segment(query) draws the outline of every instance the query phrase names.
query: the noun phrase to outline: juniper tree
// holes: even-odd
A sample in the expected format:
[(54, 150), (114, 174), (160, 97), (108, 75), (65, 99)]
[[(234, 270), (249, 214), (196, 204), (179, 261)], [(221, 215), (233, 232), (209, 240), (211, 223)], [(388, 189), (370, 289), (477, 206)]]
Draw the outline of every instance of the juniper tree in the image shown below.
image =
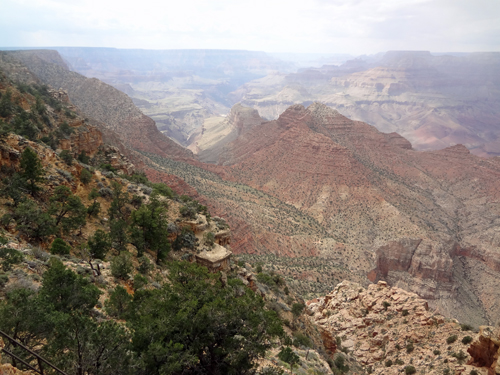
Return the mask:
[(29, 192), (32, 196), (41, 189), (37, 184), (38, 183), (43, 181), (43, 176), (45, 172), (41, 163), (35, 151), (28, 147), (22, 153), (20, 161), (21, 177), (27, 181), (27, 188)]
[(55, 225), (57, 226), (61, 225), (64, 232), (68, 233), (73, 230), (80, 228), (85, 225), (86, 222), (85, 217), (87, 213), (87, 209), (83, 204), (78, 196), (73, 195), (71, 191), (67, 186), (61, 185), (56, 188), (53, 195), (50, 199), (50, 204), (49, 213), (55, 217)]

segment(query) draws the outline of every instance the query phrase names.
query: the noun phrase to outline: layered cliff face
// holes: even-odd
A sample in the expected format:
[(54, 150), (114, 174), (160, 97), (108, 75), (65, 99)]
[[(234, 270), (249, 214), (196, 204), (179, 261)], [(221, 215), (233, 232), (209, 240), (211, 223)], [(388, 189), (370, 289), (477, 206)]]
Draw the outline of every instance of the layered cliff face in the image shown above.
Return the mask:
[(255, 126), (259, 125), (264, 121), (256, 110), (251, 108), (245, 107), (238, 103), (232, 107), (228, 117), (219, 117), (206, 119), (203, 126), (199, 132), (193, 139), (188, 147), (197, 155), (200, 161), (211, 163), (217, 163), (221, 154), (223, 152), (226, 145), (245, 133)]
[(187, 147), (199, 132), (206, 119), (228, 113), (232, 103), (227, 98), (227, 93), (234, 90), (244, 83), (266, 75), (273, 71), (290, 71), (291, 64), (279, 60), (263, 52), (226, 50), (160, 50), (97, 48), (69, 48), (55, 48), (71, 67), (71, 69), (87, 77), (95, 77), (122, 91), (133, 98), (134, 102), (143, 113), (153, 119), (162, 132), (180, 144)]
[(385, 132), (396, 132), (404, 136), (419, 150), (438, 150), (458, 143), (466, 145), (476, 155), (491, 156), (500, 155), (499, 133), (496, 125), (499, 119), (500, 85), (498, 70), (500, 63), (500, 53), (480, 53), (463, 56), (433, 56), (427, 52), (409, 52), (391, 51), (376, 62), (351, 61), (339, 67), (328, 66), (318, 69), (309, 69), (293, 74), (274, 75), (246, 84), (233, 93), (234, 99), (257, 109), (261, 115), (267, 118), (276, 118), (289, 106), (295, 104), (309, 105), (312, 101), (320, 101), (336, 109), (350, 118), (370, 123)]
[(191, 158), (192, 154), (158, 131), (153, 120), (141, 113), (129, 97), (111, 86), (104, 83), (95, 78), (89, 79), (77, 73), (69, 71), (56, 51), (18, 51), (1, 54), (19, 60), (44, 83), (56, 88), (64, 89), (73, 103), (79, 107), (86, 115), (98, 121), (108, 129), (113, 131), (127, 147), (135, 150), (153, 152), (159, 155), (180, 158)]
[[(257, 126), (227, 146), (227, 152), (220, 157), (234, 179), (286, 202), (317, 221), (333, 239), (355, 249), (355, 256), (351, 259), (373, 282), (381, 279), (415, 292), (428, 299), (445, 314), (459, 316), (463, 320), (477, 323), (494, 319), (500, 312), (494, 305), (498, 298), (498, 224), (500, 208), (496, 203), (500, 197), (500, 168), (496, 159), (482, 159), (472, 155), (463, 145), (455, 146), (440, 151), (426, 152), (415, 152), (408, 141), (394, 133), (385, 134), (364, 123), (350, 120), (336, 111), (316, 102), (307, 109), (299, 105), (292, 106), (276, 120)], [(372, 260), (363, 261), (367, 253)], [(328, 248), (320, 251), (327, 254)]]
[[(148, 122), (135, 121), (135, 129), (125, 120), (138, 112), (127, 100), (124, 110), (105, 112), (113, 128), (124, 130), (119, 134), (127, 145), (134, 145), (150, 158), (143, 158), (150, 177), (183, 190), (189, 185), (193, 193), (216, 214), (227, 219), (234, 233), (232, 249), (235, 253), (272, 254), (277, 257), (317, 257), (333, 267), (325, 271), (319, 262), (310, 262), (314, 268), (298, 276), (312, 282), (308, 294), (319, 291), (313, 284), (348, 278), (366, 284), (370, 281), (384, 280), (425, 297), (444, 314), (459, 317), (462, 321), (477, 323), (493, 321), (500, 313), (497, 302), (500, 298), (498, 240), (500, 162), (498, 158), (480, 159), (460, 145), (433, 152), (416, 152), (407, 140), (396, 133), (383, 133), (365, 123), (351, 120), (322, 104), (315, 103), (306, 108), (300, 105), (292, 106), (275, 121), (263, 122), (255, 112), (237, 106), (227, 120), (231, 130), (224, 135), (216, 153), (221, 165), (209, 165), (196, 162), (175, 152), (176, 148), (158, 150)], [(82, 77), (82, 85), (89, 84), (96, 101), (105, 102), (106, 94), (114, 95), (111, 87), (98, 82), (91, 84)], [(50, 76), (50, 69), (64, 69), (34, 57), (33, 65)], [(69, 84), (85, 103), (89, 98), (72, 86), (72, 73), (67, 71)], [(284, 274), (297, 275), (296, 270), (284, 268)], [(226, 144), (230, 132), (237, 139)]]

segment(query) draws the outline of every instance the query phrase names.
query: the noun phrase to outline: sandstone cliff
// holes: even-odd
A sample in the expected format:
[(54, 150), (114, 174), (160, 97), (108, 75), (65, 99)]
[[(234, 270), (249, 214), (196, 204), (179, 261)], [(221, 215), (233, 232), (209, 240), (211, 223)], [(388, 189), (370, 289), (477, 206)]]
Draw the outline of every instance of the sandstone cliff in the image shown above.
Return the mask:
[(198, 156), (199, 160), (208, 163), (217, 163), (221, 154), (222, 154), (226, 145), (247, 132), (255, 126), (259, 125), (264, 121), (255, 109), (245, 107), (240, 104), (236, 104), (232, 108), (227, 118), (214, 118), (206, 120), (201, 130), (199, 135), (195, 136), (191, 144), (188, 148), (192, 149)]
[(245, 84), (233, 93), (234, 100), (258, 110), (261, 115), (267, 118), (276, 118), (292, 104), (308, 105), (314, 101), (320, 101), (334, 108), (350, 118), (370, 123), (385, 132), (396, 132), (404, 136), (419, 150), (436, 150), (459, 143), (467, 146), (475, 154), (485, 156), (495, 156), (500, 154), (499, 132), (496, 125), (499, 118), (500, 82), (496, 73), (500, 65), (500, 53), (475, 53), (462, 56), (434, 56), (427, 52), (389, 51), (380, 59), (350, 61), (340, 67), (332, 66), (304, 70), (294, 74), (273, 75)]

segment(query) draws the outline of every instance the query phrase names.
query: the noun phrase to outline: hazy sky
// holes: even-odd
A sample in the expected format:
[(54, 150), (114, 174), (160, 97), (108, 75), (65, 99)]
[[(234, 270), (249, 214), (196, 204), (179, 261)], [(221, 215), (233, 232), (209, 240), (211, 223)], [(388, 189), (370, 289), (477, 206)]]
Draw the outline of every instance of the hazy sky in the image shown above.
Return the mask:
[(298, 52), (367, 54), (390, 50), (427, 50), (438, 52), (500, 51), (500, 0), (265, 0), (165, 0), (0, 0), (0, 46), (82, 46), (155, 49), (190, 48), (225, 49), (242, 49), (272, 52)]

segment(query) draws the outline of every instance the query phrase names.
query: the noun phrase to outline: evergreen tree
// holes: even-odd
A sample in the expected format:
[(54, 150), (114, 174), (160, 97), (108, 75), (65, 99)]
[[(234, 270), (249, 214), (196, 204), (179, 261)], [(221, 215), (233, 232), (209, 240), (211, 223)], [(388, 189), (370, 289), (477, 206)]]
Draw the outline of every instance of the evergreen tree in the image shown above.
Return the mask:
[(275, 311), (264, 310), (264, 301), (239, 281), (235, 279), (229, 279), (226, 286), (222, 285), (218, 275), (210, 274), (205, 268), (189, 263), (182, 262), (170, 264), (169, 282), (160, 289), (154, 290), (139, 290), (135, 293), (133, 303), (129, 310), (129, 325), (133, 332), (132, 348), (136, 351), (140, 359), (139, 374), (253, 374), (256, 359), (264, 356), (266, 350), (272, 346), (272, 339), (283, 334), (281, 323)]
[(28, 146), (23, 152), (20, 159), (21, 177), (27, 181), (27, 188), (29, 192), (32, 196), (41, 189), (37, 184), (43, 180), (43, 176), (45, 172), (41, 163), (35, 151), (34, 151)]
[(290, 366), (292, 374), (293, 372), (293, 367), (300, 362), (300, 357), (296, 354), (295, 354), (291, 348), (287, 346), (287, 347), (283, 348), (278, 354), (278, 358), (284, 362), (288, 363)]
[(60, 223), (63, 230), (66, 234), (85, 225), (87, 210), (81, 201), (79, 197), (72, 194), (70, 189), (67, 186), (61, 185), (54, 190), (54, 195), (50, 198), (51, 205), (50, 203), (49, 213), (55, 217), (55, 224), (57, 227)]
[(91, 216), (96, 217), (99, 215), (100, 211), (100, 203), (96, 200), (99, 196), (99, 194), (96, 188), (93, 188), (89, 194), (87, 199), (93, 200), (92, 204), (87, 208), (87, 212), (89, 219)]
[(2, 195), (12, 199), (14, 203), (14, 207), (17, 207), (19, 203), (25, 199), (25, 195), (28, 191), (26, 187), (28, 182), (18, 173), (14, 173), (10, 178), (6, 178), (3, 182), (5, 186), (2, 190)]
[(69, 254), (71, 249), (71, 248), (64, 240), (60, 238), (55, 238), (51, 246), (50, 251), (53, 254), (58, 255), (62, 255)]
[(53, 218), (48, 213), (43, 211), (37, 203), (29, 199), (19, 204), (12, 215), (12, 218), (16, 221), (17, 229), (22, 234), (37, 241), (44, 241), (49, 236), (55, 233), (55, 223)]
[(131, 216), (130, 237), (130, 242), (137, 248), (138, 254), (138, 258), (142, 256), (145, 250), (153, 250), (156, 254), (156, 262), (159, 263), (163, 260), (170, 250), (170, 244), (168, 241), (168, 222), (166, 216), (166, 205), (160, 201), (158, 194), (152, 194), (149, 205), (143, 205), (137, 210), (133, 212)]

